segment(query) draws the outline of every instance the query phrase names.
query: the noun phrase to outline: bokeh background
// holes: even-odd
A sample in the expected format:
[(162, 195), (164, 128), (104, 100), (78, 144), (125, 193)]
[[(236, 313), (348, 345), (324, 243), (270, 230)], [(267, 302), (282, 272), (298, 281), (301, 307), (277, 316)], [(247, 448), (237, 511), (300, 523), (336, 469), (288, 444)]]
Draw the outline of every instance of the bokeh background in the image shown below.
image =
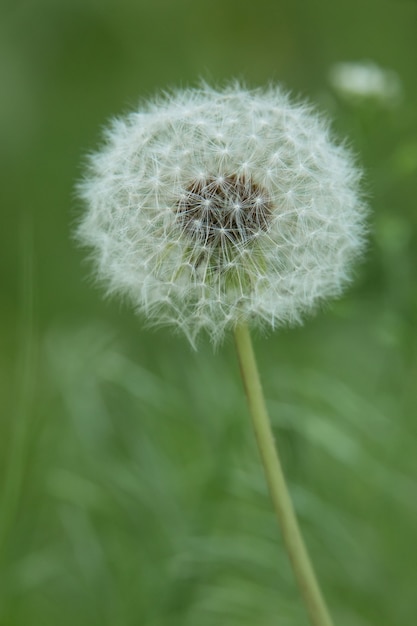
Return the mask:
[(207, 341), (194, 353), (183, 339), (165, 330), (149, 332), (127, 306), (104, 300), (89, 278), (89, 269), (71, 236), (79, 208), (73, 185), (82, 176), (84, 155), (96, 147), (107, 119), (134, 108), (139, 100), (165, 88), (195, 84), (200, 76), (217, 84), (236, 76), (255, 86), (273, 80), (310, 99), (333, 118), (335, 132), (349, 141), (366, 171), (366, 189), (372, 208), (370, 246), (350, 291), (300, 328), (254, 338), (267, 398), (295, 505), (337, 626), (412, 626), (417, 620), (417, 371), (416, 208), (417, 186), (417, 5), (415, 1), (187, 0), (2, 0), (0, 22), (1, 267), (0, 380), (0, 626), (305, 626), (307, 622), (272, 513), (241, 388), (232, 340), (214, 354)]

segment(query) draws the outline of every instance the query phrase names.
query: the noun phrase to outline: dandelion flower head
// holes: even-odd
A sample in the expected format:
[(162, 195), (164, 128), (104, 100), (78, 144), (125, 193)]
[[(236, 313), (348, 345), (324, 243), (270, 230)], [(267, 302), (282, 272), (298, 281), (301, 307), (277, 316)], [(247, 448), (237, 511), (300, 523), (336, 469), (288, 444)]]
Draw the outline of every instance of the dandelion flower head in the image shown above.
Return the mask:
[(87, 206), (78, 229), (78, 238), (92, 249), (98, 277), (106, 283), (109, 292), (125, 295), (152, 324), (168, 324), (182, 330), (193, 344), (201, 331), (206, 331), (214, 342), (219, 342), (227, 331), (243, 321), (271, 328), (299, 322), (325, 298), (337, 296), (350, 278), (352, 262), (362, 250), (366, 210), (359, 191), (360, 174), (349, 151), (331, 139), (327, 123), (306, 104), (293, 102), (278, 86), (250, 91), (236, 83), (218, 91), (208, 86), (178, 91), (144, 105), (141, 109), (111, 123), (103, 147), (90, 158), (89, 169), (79, 191)]

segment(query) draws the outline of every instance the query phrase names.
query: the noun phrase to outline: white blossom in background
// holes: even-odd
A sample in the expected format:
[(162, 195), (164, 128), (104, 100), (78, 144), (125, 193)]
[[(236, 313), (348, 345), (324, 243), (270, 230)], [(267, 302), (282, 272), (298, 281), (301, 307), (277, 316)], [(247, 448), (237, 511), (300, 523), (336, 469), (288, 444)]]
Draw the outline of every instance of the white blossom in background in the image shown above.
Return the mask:
[(329, 73), (329, 80), (335, 90), (345, 97), (356, 100), (374, 99), (384, 104), (395, 104), (401, 98), (402, 92), (402, 85), (397, 73), (392, 70), (383, 69), (373, 62), (367, 61), (368, 62), (346, 63), (338, 63), (332, 66)]
[(207, 86), (179, 91), (144, 105), (141, 109), (113, 122), (107, 131), (103, 147), (90, 158), (88, 171), (79, 189), (87, 208), (78, 228), (78, 239), (92, 249), (98, 277), (106, 283), (109, 292), (125, 295), (152, 324), (169, 324), (184, 332), (193, 344), (201, 331), (206, 331), (214, 342), (220, 342), (226, 331), (242, 321), (269, 327), (298, 323), (325, 298), (339, 295), (351, 274), (352, 262), (363, 249), (366, 210), (358, 189), (361, 176), (349, 151), (331, 140), (327, 123), (306, 104), (292, 102), (279, 87), (249, 91), (236, 83), (220, 91)]

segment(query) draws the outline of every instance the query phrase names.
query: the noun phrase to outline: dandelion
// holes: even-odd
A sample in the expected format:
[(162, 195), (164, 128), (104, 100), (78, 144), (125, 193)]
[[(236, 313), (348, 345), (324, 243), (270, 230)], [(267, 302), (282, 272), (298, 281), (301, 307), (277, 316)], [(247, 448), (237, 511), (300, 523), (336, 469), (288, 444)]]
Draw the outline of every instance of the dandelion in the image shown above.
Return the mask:
[(108, 292), (125, 295), (153, 325), (166, 324), (184, 332), (193, 345), (203, 330), (218, 344), (229, 330), (233, 330), (247, 397), (273, 503), (301, 593), (313, 626), (332, 626), (299, 529), (273, 439), (247, 325), (275, 328), (285, 324), (300, 323), (305, 315), (315, 310), (325, 298), (338, 296), (350, 278), (353, 262), (363, 249), (366, 211), (359, 189), (361, 175), (348, 149), (332, 141), (327, 123), (308, 105), (294, 102), (278, 87), (249, 91), (235, 84), (218, 91), (206, 85), (166, 95), (110, 125), (103, 148), (90, 158), (89, 171), (79, 190), (88, 208), (78, 228), (78, 238), (92, 249), (98, 277), (107, 284)]
[(349, 63), (336, 63), (330, 68), (329, 75), (330, 82), (334, 89), (342, 96), (348, 99), (356, 102), (368, 100), (372, 100), (383, 105), (392, 105), (398, 103), (402, 95), (402, 87), (400, 79), (398, 75), (395, 71), (382, 68), (373, 62), (369, 61)]
[(357, 190), (360, 175), (348, 150), (330, 140), (327, 123), (304, 104), (293, 104), (279, 87), (250, 92), (237, 84), (219, 92), (206, 86), (196, 90), (184, 90), (156, 101), (110, 125), (105, 146), (90, 158), (90, 170), (80, 190), (89, 208), (78, 230), (79, 238), (93, 250), (98, 276), (106, 283), (109, 292), (127, 296), (152, 325), (168, 324), (184, 332), (193, 344), (203, 330), (217, 343), (223, 339), (225, 332), (243, 322), (271, 328), (298, 323), (326, 298), (339, 295), (350, 275), (351, 263), (362, 249), (364, 209)]

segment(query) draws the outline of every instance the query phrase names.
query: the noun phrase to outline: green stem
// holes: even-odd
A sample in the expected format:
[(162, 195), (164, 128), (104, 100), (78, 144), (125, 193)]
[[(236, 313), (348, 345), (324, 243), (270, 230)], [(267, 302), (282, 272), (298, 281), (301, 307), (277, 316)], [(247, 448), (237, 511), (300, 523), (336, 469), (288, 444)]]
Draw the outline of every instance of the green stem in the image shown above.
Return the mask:
[(240, 324), (235, 331), (235, 339), (241, 371), (257, 441), (263, 464), (270, 493), (286, 547), (300, 591), (305, 603), (312, 626), (332, 626), (332, 621), (324, 600), (302, 537), (288, 490), (275, 444), (257, 367), (249, 330), (246, 324)]

